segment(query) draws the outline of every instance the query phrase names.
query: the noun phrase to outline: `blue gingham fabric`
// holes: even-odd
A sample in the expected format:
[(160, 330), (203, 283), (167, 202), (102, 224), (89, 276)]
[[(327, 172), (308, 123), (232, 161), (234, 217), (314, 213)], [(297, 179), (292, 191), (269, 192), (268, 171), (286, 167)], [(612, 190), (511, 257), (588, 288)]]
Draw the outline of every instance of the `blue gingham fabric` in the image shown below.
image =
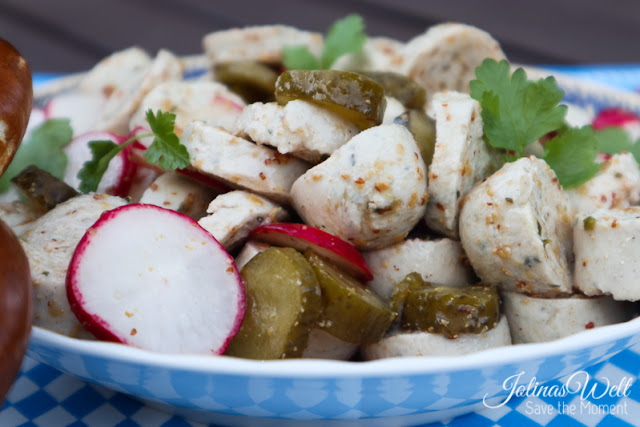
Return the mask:
[[(104, 388), (87, 383), (27, 357), (24, 362), (21, 371), (0, 412), (0, 426), (5, 427), (80, 427), (84, 426), (93, 427), (201, 427), (203, 424), (151, 408), (137, 400)], [(429, 427), (450, 426), (517, 426), (521, 427), (558, 426), (640, 426), (640, 344), (582, 372), (582, 379), (589, 375), (589, 380), (585, 395), (573, 394), (563, 397), (547, 397), (542, 393), (533, 392), (526, 396), (511, 399), (501, 407), (484, 409), (480, 411), (429, 425)], [(544, 385), (561, 387), (568, 382), (568, 376)]]
[[(152, 408), (133, 398), (83, 381), (26, 357), (19, 374), (0, 411), (0, 427), (36, 426), (41, 427), (138, 427), (199, 427), (203, 424)], [(588, 386), (583, 394), (572, 394), (562, 397), (548, 396), (535, 390), (522, 397), (514, 397), (501, 406), (494, 408), (488, 408), (452, 419), (439, 422), (428, 426), (517, 426), (521, 427), (556, 426), (640, 426), (640, 344), (616, 355), (581, 372), (583, 378), (588, 375)], [(636, 91), (640, 88), (640, 66), (631, 65), (620, 67), (548, 67), (574, 76), (607, 83), (620, 88)], [(550, 389), (554, 385), (558, 390), (569, 382), (568, 376), (544, 385)], [(34, 82), (41, 82), (54, 76), (35, 75)]]

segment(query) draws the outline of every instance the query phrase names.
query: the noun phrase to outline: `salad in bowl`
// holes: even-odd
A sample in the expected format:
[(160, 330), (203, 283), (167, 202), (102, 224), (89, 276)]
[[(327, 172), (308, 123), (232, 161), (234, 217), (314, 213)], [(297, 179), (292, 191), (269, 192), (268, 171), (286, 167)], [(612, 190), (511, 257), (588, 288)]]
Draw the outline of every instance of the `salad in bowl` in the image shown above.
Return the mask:
[[(625, 112), (578, 100), (581, 84), (510, 64), (496, 40), (481, 29), (458, 23), (437, 24), (408, 42), (365, 36), (361, 19), (351, 15), (335, 23), (325, 36), (281, 25), (242, 28), (212, 33), (203, 37), (204, 56), (180, 58), (162, 49), (154, 58), (136, 46), (113, 54), (88, 71), (39, 87), (23, 154), (18, 151), (5, 184), (0, 214), (19, 237), (30, 263), (35, 305), (31, 355), (83, 378), (139, 397), (196, 411), (299, 419), (297, 392), (319, 404), (361, 384), (353, 411), (318, 410), (321, 418), (356, 418), (416, 414), (452, 408), (444, 401), (456, 394), (461, 411), (504, 392), (491, 377), (507, 378), (521, 363), (538, 367), (527, 375), (550, 380), (599, 360), (590, 351), (610, 356), (637, 341), (634, 301), (640, 298), (634, 275), (640, 263), (635, 235), (640, 224), (640, 170), (636, 145), (640, 101), (620, 95)], [(275, 405), (216, 392), (219, 383), (231, 384), (248, 376), (253, 390), (286, 390), (291, 402)], [(407, 397), (405, 411), (383, 415), (375, 411), (380, 385), (389, 383), (391, 395)], [(448, 393), (437, 386), (438, 371), (456, 383), (476, 368), (483, 379)], [(171, 397), (148, 385), (168, 380)], [(123, 372), (134, 373), (132, 381), (120, 381)], [(376, 380), (375, 394), (362, 383)], [(579, 337), (593, 337), (592, 348)], [(547, 367), (544, 358), (558, 359)]]

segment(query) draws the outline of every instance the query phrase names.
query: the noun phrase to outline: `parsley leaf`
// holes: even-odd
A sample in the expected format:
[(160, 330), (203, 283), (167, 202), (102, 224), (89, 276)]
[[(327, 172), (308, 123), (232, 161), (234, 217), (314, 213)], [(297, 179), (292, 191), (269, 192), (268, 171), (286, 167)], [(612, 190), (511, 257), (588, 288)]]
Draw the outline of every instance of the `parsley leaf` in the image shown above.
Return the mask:
[(81, 181), (80, 190), (86, 193), (96, 191), (101, 180), (108, 167), (110, 161), (127, 146), (137, 140), (150, 136), (155, 136), (151, 146), (145, 151), (144, 158), (151, 163), (158, 163), (161, 168), (174, 170), (187, 167), (189, 163), (189, 155), (185, 146), (181, 144), (178, 136), (174, 133), (175, 119), (175, 114), (158, 111), (156, 116), (152, 110), (147, 110), (146, 117), (153, 133), (135, 136), (119, 145), (111, 141), (90, 141), (89, 146), (92, 153), (92, 160), (85, 162), (78, 175)]
[(145, 151), (144, 158), (151, 163), (157, 163), (163, 169), (173, 170), (187, 167), (189, 164), (189, 154), (185, 146), (181, 144), (178, 137), (174, 132), (176, 114), (168, 113), (164, 113), (158, 109), (157, 116), (149, 109), (146, 113), (146, 119), (150, 126), (155, 137), (150, 147)]
[(619, 127), (609, 127), (595, 132), (598, 142), (599, 151), (608, 154), (617, 154), (623, 151), (631, 152), (632, 148), (632, 143), (631, 139), (625, 130)]
[(294, 46), (284, 46), (283, 51), (283, 63), (287, 69), (304, 70), (310, 70), (319, 69), (320, 67), (318, 59), (310, 52), (306, 46), (298, 45)]
[(546, 143), (545, 150), (543, 158), (555, 172), (559, 182), (564, 187), (571, 187), (580, 185), (588, 180), (599, 171), (601, 164), (596, 162), (596, 157), (599, 151), (598, 146), (598, 139), (591, 126), (585, 126), (581, 128), (569, 128), (562, 133)]
[(317, 69), (330, 69), (337, 59), (346, 54), (361, 52), (366, 40), (366, 35), (364, 32), (364, 23), (362, 17), (356, 14), (351, 14), (335, 22), (328, 30), (325, 38), (323, 51), (319, 60), (310, 52), (306, 46), (299, 45), (285, 46), (283, 50), (283, 65), (288, 69), (310, 70)]
[(125, 144), (119, 145), (109, 140), (98, 140), (89, 142), (89, 147), (92, 153), (92, 160), (85, 162), (82, 169), (78, 172), (78, 177), (81, 181), (79, 187), (80, 191), (86, 193), (96, 191), (102, 177), (108, 168), (110, 161), (121, 151), (127, 146)]
[(566, 106), (557, 104), (563, 99), (564, 92), (558, 88), (555, 78), (550, 77), (536, 81), (529, 81), (524, 70), (519, 68), (511, 76), (509, 63), (504, 60), (498, 62), (487, 57), (475, 71), (477, 79), (470, 82), (471, 97), (481, 103), (486, 141), (493, 147), (514, 151), (523, 156), (525, 146), (535, 141), (544, 135), (563, 126), (567, 110)]
[(11, 179), (29, 165), (35, 165), (40, 168), (47, 171), (57, 178), (62, 178), (67, 164), (67, 157), (62, 148), (70, 142), (72, 137), (73, 132), (68, 119), (51, 119), (44, 122), (32, 131), (29, 137), (22, 142), (12, 161), (5, 172), (0, 179), (0, 192), (6, 192), (11, 186)]

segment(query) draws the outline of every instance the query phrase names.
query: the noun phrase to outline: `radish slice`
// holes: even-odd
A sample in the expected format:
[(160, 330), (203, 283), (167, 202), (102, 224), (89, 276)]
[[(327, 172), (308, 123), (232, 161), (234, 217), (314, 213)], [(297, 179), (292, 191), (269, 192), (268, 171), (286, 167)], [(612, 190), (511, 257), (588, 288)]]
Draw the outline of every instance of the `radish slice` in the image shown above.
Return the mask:
[(245, 294), (244, 285), (232, 258), (216, 240), (193, 220), (185, 215), (152, 205), (131, 204), (106, 212), (85, 234), (78, 245), (70, 262), (66, 280), (67, 295), (72, 310), (83, 326), (99, 339), (118, 342), (149, 350), (168, 353), (222, 354), (239, 329), (245, 313)]
[[(64, 181), (74, 188), (79, 189), (80, 184), (80, 180), (77, 176), (78, 172), (83, 168), (84, 163), (92, 159), (92, 154), (88, 144), (90, 141), (99, 140), (110, 140), (117, 144), (121, 144), (124, 141), (118, 136), (109, 132), (103, 131), (96, 131), (82, 134), (74, 138), (64, 149), (64, 151), (68, 158), (68, 164), (65, 172)], [(100, 183), (96, 192), (101, 193), (124, 197), (128, 195), (136, 169), (136, 165), (129, 161), (129, 154), (131, 150), (131, 146), (126, 146), (111, 162)]]
[(98, 94), (93, 93), (71, 92), (67, 92), (56, 96), (49, 100), (45, 107), (45, 114), (47, 119), (58, 118), (69, 118), (74, 135), (79, 135), (92, 130), (101, 112), (105, 102), (105, 98)]
[(365, 281), (373, 280), (373, 276), (365, 260), (356, 247), (338, 237), (319, 229), (304, 224), (294, 223), (274, 223), (261, 226), (251, 232), (250, 238), (278, 246), (290, 247), (302, 251), (310, 248), (323, 257), (330, 261), (339, 268), (352, 275)]
[(620, 127), (625, 130), (633, 141), (636, 141), (640, 136), (640, 117), (629, 111), (621, 109), (610, 108), (600, 111), (594, 119), (592, 123), (592, 127), (597, 130), (600, 130), (609, 127)]

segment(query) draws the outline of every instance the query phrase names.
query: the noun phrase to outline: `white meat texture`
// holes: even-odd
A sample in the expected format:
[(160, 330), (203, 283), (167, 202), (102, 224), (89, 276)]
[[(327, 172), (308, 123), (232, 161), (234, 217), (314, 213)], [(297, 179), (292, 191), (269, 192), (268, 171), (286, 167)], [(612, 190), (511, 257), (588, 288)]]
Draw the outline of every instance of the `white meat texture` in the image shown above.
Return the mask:
[(198, 221), (201, 226), (211, 234), (227, 249), (231, 249), (246, 239), (250, 232), (261, 225), (284, 221), (289, 217), (286, 210), (263, 197), (244, 191), (233, 191), (218, 196), (209, 204), (207, 211), (210, 215), (202, 218)]
[(436, 131), (436, 138), (433, 159), (429, 167), (428, 188), (430, 199), (426, 210), (425, 221), (430, 228), (454, 239), (458, 239), (458, 220), (461, 201), (475, 185), (500, 167), (502, 155), (499, 151), (488, 146), (483, 139), (483, 127), (480, 104), (468, 95), (460, 92), (446, 91), (435, 94), (430, 105), (430, 115), (435, 119)]
[[(240, 115), (245, 105), (243, 100), (221, 83), (210, 81), (168, 81), (159, 84), (144, 97), (138, 109), (131, 118), (128, 126), (131, 131), (139, 127), (148, 128), (149, 126), (146, 120), (146, 114), (147, 110), (171, 112), (176, 115), (174, 132), (180, 137), (188, 123), (195, 120), (201, 120), (211, 125), (219, 126), (231, 131), (236, 120)], [(146, 146), (150, 145), (152, 138), (142, 141)]]
[(385, 248), (364, 252), (364, 257), (375, 278), (366, 285), (382, 297), (389, 299), (397, 284), (407, 275), (414, 272), (420, 273), (424, 281), (440, 285), (461, 286), (473, 283), (475, 276), (462, 249), (460, 242), (446, 238), (437, 240), (409, 239)]
[(359, 132), (359, 128), (353, 123), (334, 112), (310, 102), (299, 100), (289, 101), (284, 107), (274, 103), (255, 103), (247, 106), (237, 120), (235, 124), (235, 132), (238, 136), (250, 139), (259, 144), (269, 145), (276, 148), (280, 153), (293, 155), (314, 163), (318, 163), (332, 153)]
[(611, 156), (601, 167), (597, 174), (585, 183), (577, 187), (565, 190), (576, 213), (588, 213), (599, 209), (626, 208), (640, 203), (640, 167), (632, 154), (627, 152)]
[(612, 295), (614, 299), (634, 301), (640, 300), (640, 256), (640, 206), (626, 209), (602, 209), (586, 214), (576, 214), (574, 229), (575, 275), (575, 286), (587, 295), (595, 295), (606, 294)]
[(532, 157), (522, 158), (506, 165), (472, 190), (464, 200), (460, 218), (460, 236), (462, 245), (475, 271), (484, 283), (499, 285), (502, 289), (549, 296), (571, 293), (573, 284), (572, 271), (572, 240), (573, 210), (555, 175), (545, 161)]
[(90, 338), (91, 336), (81, 325), (71, 310), (66, 295), (65, 281), (69, 263), (76, 247), (88, 228), (96, 222), (102, 213), (126, 204), (125, 200), (117, 197), (95, 194), (88, 194), (75, 197), (61, 204), (28, 225), (20, 238), (29, 261), (34, 292), (34, 324), (59, 333), (73, 337)]
[(186, 146), (189, 153), (191, 166), (204, 174), (224, 181), (235, 187), (257, 193), (281, 203), (290, 203), (290, 191), (293, 184), (310, 166), (308, 163), (294, 157), (281, 154), (269, 147), (257, 145), (245, 139), (235, 136), (221, 128), (208, 125), (200, 121), (194, 121), (187, 126), (181, 139), (181, 143)]
[(381, 248), (401, 241), (418, 222), (424, 214), (428, 195), (426, 188), (426, 167), (421, 157), (419, 148), (410, 132), (401, 125), (380, 125), (361, 132), (337, 150), (325, 161), (310, 169), (293, 183), (291, 195), (295, 209), (306, 223), (335, 235), (363, 249)]

